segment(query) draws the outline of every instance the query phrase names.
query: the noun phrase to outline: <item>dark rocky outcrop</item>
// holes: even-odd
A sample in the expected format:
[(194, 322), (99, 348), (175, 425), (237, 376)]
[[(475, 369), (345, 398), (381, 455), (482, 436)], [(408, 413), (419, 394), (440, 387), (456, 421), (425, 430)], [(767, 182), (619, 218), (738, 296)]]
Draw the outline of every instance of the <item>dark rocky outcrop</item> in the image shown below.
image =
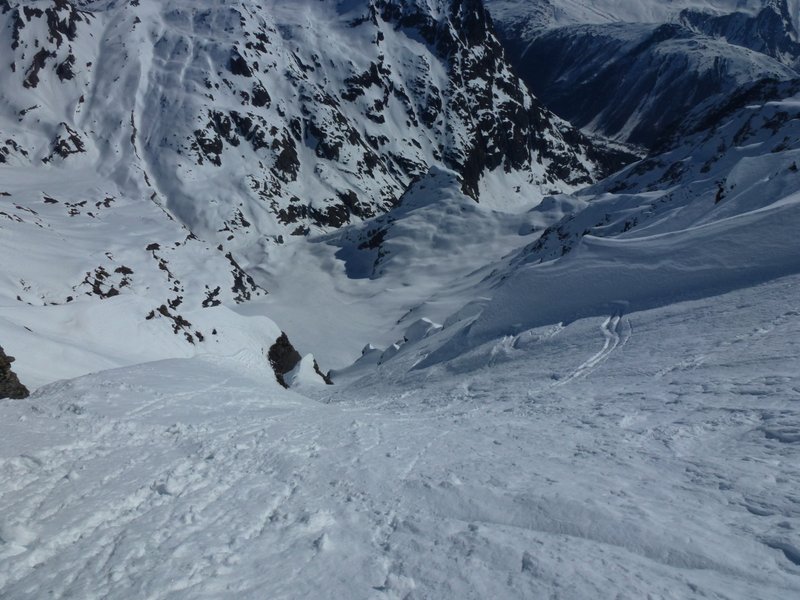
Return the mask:
[(11, 364), (15, 361), (14, 357), (6, 355), (1, 346), (0, 349), (0, 399), (10, 398), (11, 399), (22, 399), (29, 396), (29, 391), (19, 380), (17, 376), (11, 368)]
[(300, 361), (302, 357), (289, 340), (288, 336), (282, 332), (281, 335), (270, 348), (268, 354), (268, 359), (275, 373), (278, 383), (285, 388), (289, 387), (285, 380), (284, 376), (294, 369)]
[[(581, 133), (562, 123), (535, 98), (531, 98), (525, 85), (509, 67), (503, 47), (495, 33), (493, 23), (481, 0), (451, 0), (448, 18), (436, 20), (424, 6), (414, 2), (379, 0), (376, 4), (383, 19), (401, 29), (413, 30), (432, 47), (448, 71), (450, 86), (437, 94), (419, 113), (423, 121), (430, 122), (444, 115), (446, 137), (457, 137), (459, 128), (466, 129), (470, 143), (464, 147), (444, 147), (443, 164), (461, 174), (463, 192), (478, 200), (480, 178), (487, 172), (500, 168), (507, 172), (530, 169), (533, 161), (546, 165), (545, 179), (551, 183), (562, 181), (575, 185), (591, 183), (593, 175), (604, 175), (633, 159), (599, 147)], [(590, 155), (597, 172), (592, 174), (580, 155)], [(487, 85), (471, 86), (463, 82), (485, 81)]]
[[(291, 343), (286, 333), (282, 332), (281, 335), (270, 348), (268, 354), (268, 359), (272, 368), (275, 373), (278, 383), (285, 388), (290, 388), (284, 377), (295, 368), (303, 358)], [(329, 373), (323, 373), (315, 359), (313, 366), (316, 373), (327, 385), (334, 385)]]

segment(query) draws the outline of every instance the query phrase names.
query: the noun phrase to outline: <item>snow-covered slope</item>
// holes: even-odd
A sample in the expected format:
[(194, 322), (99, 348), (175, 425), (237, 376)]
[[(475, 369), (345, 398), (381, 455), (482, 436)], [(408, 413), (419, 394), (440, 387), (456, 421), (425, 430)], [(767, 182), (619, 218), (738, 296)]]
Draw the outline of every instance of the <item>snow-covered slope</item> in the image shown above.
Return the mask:
[(0, 128), (6, 163), (71, 168), (91, 166), (131, 193), (158, 193), (165, 205), (199, 236), (247, 245), (261, 238), (335, 227), (387, 211), (414, 178), (436, 163), (461, 172), (465, 191), (477, 199), (482, 183), (516, 172), (526, 185), (516, 193), (524, 197), (589, 182), (597, 173), (607, 172), (606, 155), (568, 125), (543, 109), (511, 72), (479, 1), (416, 2), (412, 0), (344, 2), (199, 2), (142, 0), (138, 2), (43, 0), (23, 3), (5, 0), (0, 5), (5, 59), (0, 67), (3, 105)]
[[(585, 67), (569, 56), (548, 59), (578, 81), (613, 72), (629, 74), (598, 95), (619, 105), (621, 139), (647, 121), (661, 129), (648, 157), (584, 189), (579, 186), (624, 157), (544, 110), (514, 75), (478, 0), (211, 1), (0, 0), (7, 53), (0, 75), (0, 395), (10, 367), (33, 392), (27, 400), (0, 400), (0, 598), (400, 598), (706, 598), (782, 600), (800, 595), (800, 413), (800, 244), (800, 80), (793, 75), (791, 30), (759, 26), (766, 8), (745, 2), (564, 1), (547, 38), (592, 58)], [(656, 121), (670, 96), (682, 107), (680, 122)], [(626, 105), (613, 86), (623, 86), (636, 101)], [(333, 387), (315, 359), (333, 370)]]
[(797, 232), (800, 220), (800, 102), (797, 87), (788, 84), (757, 89), (762, 94), (789, 98), (743, 105), (738, 102), (757, 99), (756, 89), (711, 118), (701, 110), (706, 128), (681, 139), (672, 149), (637, 163), (579, 195), (587, 204), (545, 229), (535, 242), (500, 263), (489, 277), (496, 286), (489, 301), (478, 301), (455, 329), (463, 328), (422, 364), (431, 364), (452, 358), (477, 345), (507, 335), (517, 335), (530, 328), (604, 314), (615, 319), (626, 312), (664, 305), (678, 300), (713, 295), (800, 271)]
[[(536, 207), (510, 214), (474, 204), (460, 192), (456, 174), (436, 170), (413, 186), (394, 211), (384, 217), (315, 239), (310, 254), (293, 243), (270, 249), (262, 258), (248, 261), (266, 266), (253, 272), (257, 280), (276, 281), (262, 311), (275, 315), (291, 336), (314, 350), (331, 368), (342, 369), (364, 349), (370, 365), (405, 345), (421, 318), (445, 327), (441, 340), (483, 312), (489, 300), (505, 315), (497, 321), (487, 313), (484, 340), (547, 318), (554, 322), (618, 309), (616, 302), (646, 305), (743, 286), (798, 268), (796, 245), (798, 177), (800, 138), (796, 82), (753, 86), (729, 97), (722, 107), (702, 106), (687, 118), (672, 148), (632, 166), (579, 194), (548, 197)], [(298, 314), (294, 298), (303, 298), (309, 314)], [(451, 357), (464, 349), (459, 346), (446, 355)], [(522, 283), (514, 287), (508, 282), (518, 277)], [(556, 286), (556, 275), (566, 283)], [(619, 263), (631, 264), (628, 272)]]
[(798, 422), (800, 312), (797, 276), (722, 296), (624, 315), (615, 339), (602, 317), (532, 330), (514, 342), (492, 344), (446, 368), (407, 373), (417, 354), (400, 355), (404, 364), (388, 362), (368, 380), (319, 404), (278, 388), (273, 378), (230, 361), (176, 360), (136, 366), (48, 386), (29, 401), (0, 404), (0, 596), (22, 600), (49, 597), (321, 599), (612, 597), (713, 598), (783, 600), (800, 594), (800, 486)]
[(533, 231), (544, 227), (564, 215), (567, 209), (544, 217), (516, 205), (517, 212), (492, 208), (489, 201), (478, 203), (463, 193), (460, 177), (455, 172), (434, 167), (402, 196), (397, 206), (387, 215), (328, 234), (305, 239), (289, 238), (284, 244), (267, 246), (246, 257), (248, 264), (257, 265), (251, 272), (256, 281), (270, 282), (269, 295), (237, 308), (247, 314), (267, 314), (273, 316), (298, 345), (313, 351), (326, 367), (341, 368), (353, 362), (367, 342), (385, 346), (400, 338), (412, 323), (422, 317), (441, 322), (479, 292), (482, 267), (533, 241)]
[[(500, 210), (518, 210), (553, 190), (573, 189), (622, 164), (624, 155), (590, 140), (540, 106), (508, 66), (480, 2), (245, 2), (232, 3), (141, 0), (137, 2), (43, 0), (24, 2), (0, 1), (3, 59), (0, 69), (0, 192), (2, 196), (1, 344), (18, 359), (17, 368), (30, 385), (147, 359), (233, 351), (238, 343), (259, 352), (275, 340), (271, 332), (252, 346), (233, 335), (227, 347), (220, 339), (226, 335), (206, 310), (221, 304), (229, 309), (262, 297), (277, 282), (262, 277), (257, 284), (243, 269), (269, 273), (269, 254), (292, 236), (334, 229), (390, 210), (413, 180), (437, 165), (456, 170), (462, 194)], [(293, 320), (308, 312), (291, 300)]]
[(797, 69), (800, 59), (796, 19), (797, 5), (783, 0), (766, 0), (749, 5), (729, 3), (711, 7), (701, 3), (655, 3), (664, 10), (639, 13), (631, 8), (647, 9), (649, 3), (616, 3), (597, 13), (566, 10), (569, 15), (551, 22), (540, 17), (523, 17), (530, 6), (512, 3), (490, 4), (500, 25), (511, 59), (529, 86), (551, 109), (580, 127), (651, 149), (680, 122), (686, 113), (702, 102), (721, 102), (740, 86), (764, 79), (786, 80), (798, 77)]
[(128, 198), (107, 179), (99, 178), (92, 170), (41, 170), (2, 166), (0, 225), (0, 338), (4, 349), (17, 358), (13, 369), (29, 387), (102, 369), (167, 357), (249, 352), (257, 356), (277, 338), (281, 331), (265, 317), (246, 319), (233, 313), (229, 307), (266, 295), (229, 255), (194, 236), (149, 198)]

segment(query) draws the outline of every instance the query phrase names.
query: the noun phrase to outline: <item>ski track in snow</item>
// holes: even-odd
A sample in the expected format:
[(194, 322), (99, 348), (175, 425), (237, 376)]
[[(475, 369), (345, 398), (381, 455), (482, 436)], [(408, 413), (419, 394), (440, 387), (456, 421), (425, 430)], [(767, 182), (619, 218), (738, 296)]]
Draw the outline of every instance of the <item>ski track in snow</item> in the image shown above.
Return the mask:
[(629, 320), (623, 319), (623, 315), (621, 313), (612, 315), (605, 319), (600, 328), (604, 338), (604, 343), (602, 349), (584, 362), (568, 376), (553, 385), (559, 386), (564, 385), (575, 379), (586, 376), (593, 371), (601, 364), (606, 361), (613, 352), (621, 348), (626, 344), (632, 333), (632, 328)]
[[(604, 347), (554, 388), (550, 374), (568, 359), (597, 345), (596, 318), (534, 331), (497, 351), (494, 343), (476, 351), (486, 366), (459, 373), (458, 363), (411, 377), (391, 360), (373, 384), (336, 389), (322, 404), (279, 389), (256, 373), (216, 359), (171, 361), (105, 372), (43, 388), (29, 401), (0, 403), (7, 434), (0, 442), (0, 598), (42, 598), (528, 598), (532, 597), (789, 598), (800, 592), (800, 467), (800, 382), (795, 368), (800, 358), (800, 312), (786, 309), (785, 299), (796, 293), (797, 277), (720, 297), (603, 320)], [(636, 321), (637, 336), (630, 336), (629, 318)]]

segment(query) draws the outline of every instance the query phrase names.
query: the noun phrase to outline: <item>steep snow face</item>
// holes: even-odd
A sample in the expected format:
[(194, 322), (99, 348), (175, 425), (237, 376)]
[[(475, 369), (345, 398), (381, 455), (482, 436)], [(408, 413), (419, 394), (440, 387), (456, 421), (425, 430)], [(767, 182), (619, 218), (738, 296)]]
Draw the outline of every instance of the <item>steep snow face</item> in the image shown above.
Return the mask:
[[(491, 274), (496, 286), (489, 299), (465, 313), (460, 329), (422, 364), (434, 364), (452, 359), (478, 345), (506, 335), (519, 335), (527, 329), (601, 315), (615, 318), (624, 313), (754, 285), (762, 281), (800, 272), (800, 256), (797, 252), (797, 229), (800, 222), (800, 99), (795, 85), (760, 87), (712, 116), (702, 113), (713, 126), (689, 135), (669, 151), (636, 164), (582, 193), (586, 206), (544, 230), (538, 240), (508, 259)], [(784, 98), (757, 103), (758, 94)]]
[[(515, 16), (514, 3), (489, 4), (497, 18), (512, 61), (530, 87), (551, 109), (580, 127), (653, 150), (697, 103), (722, 100), (738, 87), (762, 79), (786, 80), (797, 77), (800, 58), (796, 19), (797, 4), (783, 0), (767, 0), (753, 4), (657, 3), (664, 11), (629, 12), (627, 3), (617, 3), (613, 10), (587, 13), (573, 10), (570, 18), (550, 21), (543, 17), (519, 18), (527, 9), (520, 5)], [(631, 7), (647, 8), (648, 3), (630, 3)]]
[(197, 234), (242, 246), (264, 237), (328, 229), (388, 211), (410, 182), (433, 165), (442, 165), (460, 172), (465, 192), (478, 200), (483, 180), (490, 172), (516, 173), (525, 185), (508, 193), (531, 199), (545, 191), (583, 184), (620, 163), (602, 164), (605, 156), (586, 138), (542, 108), (510, 70), (480, 2), (418, 2), (404, 1), (223, 3), (143, 0), (134, 3), (3, 0), (0, 6), (6, 59), (0, 69), (3, 97), (0, 160), (8, 164), (93, 167), (132, 194), (157, 192), (167, 207)]

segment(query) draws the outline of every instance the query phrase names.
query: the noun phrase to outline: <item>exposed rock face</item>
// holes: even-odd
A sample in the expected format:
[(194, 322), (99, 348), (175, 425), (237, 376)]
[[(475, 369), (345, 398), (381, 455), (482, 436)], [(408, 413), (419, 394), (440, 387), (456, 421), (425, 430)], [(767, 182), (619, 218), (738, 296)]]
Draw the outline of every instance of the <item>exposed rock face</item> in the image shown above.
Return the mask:
[(11, 368), (11, 363), (15, 361), (14, 357), (6, 355), (1, 346), (0, 349), (0, 399), (8, 398), (15, 399), (22, 399), (29, 396), (29, 391), (19, 380), (17, 376)]
[(333, 379), (332, 381), (330, 370), (326, 373), (323, 372), (320, 367), (316, 360), (314, 360), (314, 369), (317, 375), (323, 380), (326, 385), (333, 385)]
[[(302, 357), (292, 344), (284, 331), (270, 348), (268, 352), (268, 359), (272, 368), (275, 373), (278, 383), (285, 388), (291, 387), (287, 381), (286, 376), (300, 364)], [(314, 372), (326, 385), (334, 385), (329, 373), (323, 373), (316, 360), (313, 360), (313, 366)]]
[(283, 331), (281, 335), (270, 348), (268, 352), (268, 359), (275, 373), (277, 381), (285, 388), (289, 387), (285, 380), (284, 376), (295, 368), (300, 361), (302, 357), (293, 346), (288, 337)]
[(630, 158), (602, 148), (542, 107), (510, 68), (481, 0), (362, 0), (347, 3), (273, 0), (221, 3), (210, 0), (141, 0), (137, 2), (44, 0), (34, 3), (5, 0), (0, 5), (0, 25), (11, 30), (0, 69), (8, 118), (0, 117), (0, 160), (7, 164), (86, 167), (113, 174), (131, 196), (160, 195), (165, 205), (198, 235), (236, 247), (264, 238), (331, 229), (388, 211), (415, 178), (437, 164), (460, 173), (466, 193), (478, 200), (486, 177), (514, 175), (510, 191), (524, 197), (583, 184), (617, 168)]

